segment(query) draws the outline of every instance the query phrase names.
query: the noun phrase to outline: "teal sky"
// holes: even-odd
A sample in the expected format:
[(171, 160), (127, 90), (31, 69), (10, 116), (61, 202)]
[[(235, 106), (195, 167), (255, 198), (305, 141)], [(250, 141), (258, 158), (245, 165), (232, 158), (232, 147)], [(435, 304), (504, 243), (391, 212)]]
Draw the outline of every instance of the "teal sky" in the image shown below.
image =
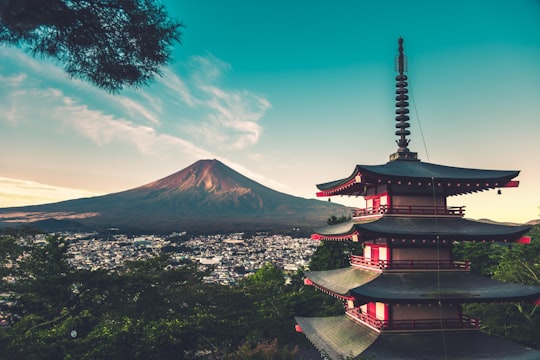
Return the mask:
[[(273, 189), (307, 198), (315, 197), (316, 184), (350, 176), (356, 164), (383, 164), (396, 149), (394, 130), (395, 59), (399, 36), (403, 37), (409, 68), (411, 100), (411, 148), (423, 161), (453, 166), (520, 171), (520, 188), (451, 198), (451, 205), (466, 205), (466, 217), (521, 222), (539, 218), (540, 189), (540, 0), (496, 1), (338, 1), (329, 2), (297, 1), (245, 1), (171, 0), (165, 3), (171, 15), (184, 23), (182, 44), (174, 47), (174, 60), (163, 72), (163, 76), (146, 87), (110, 95), (86, 83), (68, 78), (54, 62), (32, 58), (19, 48), (0, 48), (0, 207), (42, 203), (120, 191), (156, 180), (186, 167), (200, 159), (218, 159), (243, 174)], [(336, 202), (362, 206), (364, 201), (345, 198), (332, 198)]]

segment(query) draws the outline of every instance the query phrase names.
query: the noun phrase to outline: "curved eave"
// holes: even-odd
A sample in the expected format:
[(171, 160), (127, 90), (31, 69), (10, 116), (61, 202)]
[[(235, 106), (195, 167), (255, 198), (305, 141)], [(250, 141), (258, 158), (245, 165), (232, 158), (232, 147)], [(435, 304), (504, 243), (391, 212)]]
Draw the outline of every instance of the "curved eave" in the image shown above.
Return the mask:
[(350, 293), (350, 289), (356, 288), (369, 282), (380, 276), (380, 272), (349, 267), (344, 268), (324, 271), (314, 271), (306, 272), (305, 275), (306, 279), (309, 279), (310, 283), (314, 286), (325, 292), (329, 293), (339, 298), (346, 300), (352, 299)]
[(355, 223), (351, 221), (334, 225), (330, 225), (316, 229), (316, 233), (312, 234), (311, 237), (314, 240), (351, 240), (354, 235), (358, 236), (358, 232), (355, 228)]
[[(358, 222), (349, 221), (347, 222), (332, 225), (328, 225), (315, 230), (316, 232), (310, 236), (314, 240), (346, 241), (352, 240), (353, 241), (358, 241), (360, 234), (356, 228)], [(374, 219), (366, 221), (375, 221)]]
[(385, 216), (375, 221), (364, 223), (355, 224), (354, 228), (360, 235), (375, 236), (400, 239), (400, 238), (419, 239), (443, 239), (463, 241), (502, 241), (511, 242), (516, 241), (524, 234), (530, 230), (531, 226), (515, 226), (469, 220), (464, 218), (430, 217), (409, 217)]
[(324, 240), (355, 240), (382, 237), (396, 241), (407, 239), (417, 241), (438, 239), (452, 241), (483, 241), (490, 242), (494, 241), (509, 242), (520, 241), (521, 237), (530, 230), (531, 226), (524, 225), (516, 226), (470, 220), (462, 218), (438, 217), (384, 216), (380, 218), (363, 222), (349, 222), (333, 225), (329, 225), (316, 230), (316, 234), (311, 235), (313, 239)]
[(349, 291), (362, 302), (376, 301), (392, 303), (404, 303), (441, 302), (452, 303), (475, 302), (522, 301), (534, 302), (540, 295), (540, 287), (511, 283), (507, 283), (468, 273), (460, 272), (446, 273), (427, 272), (423, 273), (384, 273), (370, 282)]
[(395, 160), (382, 165), (357, 165), (349, 177), (317, 185), (319, 191), (316, 196), (332, 196), (336, 195), (359, 196), (363, 195), (367, 186), (386, 183), (391, 184), (405, 184), (419, 186), (446, 186), (448, 195), (457, 195), (504, 187), (517, 187), (519, 183), (511, 180), (519, 175), (519, 170), (490, 170), (454, 167), (416, 161)]

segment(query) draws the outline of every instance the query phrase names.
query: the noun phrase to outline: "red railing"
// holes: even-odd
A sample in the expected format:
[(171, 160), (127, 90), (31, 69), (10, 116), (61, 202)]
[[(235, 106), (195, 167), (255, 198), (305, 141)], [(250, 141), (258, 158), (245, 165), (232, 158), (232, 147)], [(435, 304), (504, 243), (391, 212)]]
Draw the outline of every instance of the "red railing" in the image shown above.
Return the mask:
[(350, 264), (354, 266), (362, 266), (380, 269), (395, 270), (421, 270), (428, 269), (433, 270), (437, 269), (448, 270), (459, 270), (470, 271), (470, 261), (444, 260), (384, 260), (378, 259), (376, 260), (358, 255), (350, 255)]
[(382, 205), (378, 207), (360, 208), (352, 210), (352, 217), (358, 217), (381, 214), (394, 214), (417, 215), (437, 215), (460, 216), (464, 216), (465, 210), (465, 206), (454, 206), (450, 207), (438, 206), (418, 206), (414, 205), (408, 206), (405, 205), (395, 206)]
[(463, 315), (461, 318), (426, 319), (392, 320), (382, 320), (370, 315), (364, 313), (358, 308), (354, 308), (352, 309), (347, 309), (346, 312), (349, 316), (379, 330), (412, 330), (445, 329), (476, 329), (480, 327), (480, 320), (478, 319)]

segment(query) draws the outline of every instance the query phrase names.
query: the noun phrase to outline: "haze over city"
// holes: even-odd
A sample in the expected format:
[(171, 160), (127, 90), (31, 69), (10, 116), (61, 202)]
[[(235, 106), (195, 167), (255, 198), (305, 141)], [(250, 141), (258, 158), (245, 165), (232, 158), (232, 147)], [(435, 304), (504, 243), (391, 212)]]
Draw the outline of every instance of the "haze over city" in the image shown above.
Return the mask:
[[(383, 164), (397, 147), (395, 143), (394, 59), (397, 54), (397, 39), (403, 36), (411, 94), (411, 148), (423, 161), (452, 166), (521, 171), (519, 188), (461, 196), (454, 205), (467, 205), (466, 217), (521, 222), (540, 217), (540, 168), (537, 157), (540, 152), (540, 101), (540, 1), (526, 0), (517, 2), (457, 1), (442, 3), (426, 1), (344, 2), (325, 3), (272, 1), (264, 2), (164, 1), (171, 15), (184, 23), (182, 44), (174, 46), (173, 61), (150, 86), (110, 94), (84, 82), (69, 78), (60, 67), (46, 59), (33, 58), (21, 49), (4, 47), (0, 53), (0, 207), (31, 205), (121, 191), (165, 177), (201, 159), (218, 159), (246, 176), (276, 190), (307, 198), (315, 198), (315, 184), (350, 176), (356, 164)], [(364, 205), (346, 198), (334, 198), (334, 203)]]

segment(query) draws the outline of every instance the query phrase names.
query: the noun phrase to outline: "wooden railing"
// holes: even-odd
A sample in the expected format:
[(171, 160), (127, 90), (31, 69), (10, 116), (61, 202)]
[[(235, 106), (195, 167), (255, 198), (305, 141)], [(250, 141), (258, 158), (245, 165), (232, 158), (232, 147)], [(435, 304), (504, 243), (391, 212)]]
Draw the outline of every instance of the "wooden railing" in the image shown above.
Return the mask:
[(441, 329), (475, 329), (479, 328), (481, 323), (479, 319), (463, 315), (461, 319), (457, 318), (427, 319), (389, 320), (382, 320), (370, 315), (364, 313), (358, 308), (351, 309), (347, 309), (346, 313), (353, 318), (365, 323), (370, 326), (379, 330), (416, 330)]
[(397, 270), (434, 270), (438, 269), (447, 270), (459, 270), (470, 271), (470, 261), (446, 260), (384, 260), (378, 259), (376, 260), (358, 255), (350, 255), (350, 264), (354, 266), (364, 266), (378, 269)]
[(352, 210), (352, 217), (358, 217), (381, 214), (392, 214), (415, 215), (433, 215), (460, 216), (460, 217), (464, 216), (465, 210), (465, 206), (453, 206), (449, 207), (441, 206), (420, 206), (412, 205), (408, 206), (406, 205), (392, 206), (382, 205), (378, 207), (358, 208)]

